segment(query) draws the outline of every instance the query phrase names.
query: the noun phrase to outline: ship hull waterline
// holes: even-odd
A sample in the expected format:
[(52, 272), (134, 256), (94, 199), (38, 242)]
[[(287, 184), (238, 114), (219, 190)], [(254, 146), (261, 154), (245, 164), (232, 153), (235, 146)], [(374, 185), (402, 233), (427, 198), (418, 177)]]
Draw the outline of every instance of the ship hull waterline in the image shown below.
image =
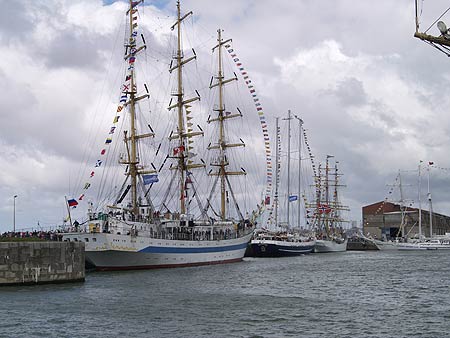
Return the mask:
[(251, 238), (252, 234), (235, 239), (207, 241), (170, 240), (139, 237), (135, 238), (127, 235), (98, 234), (70, 234), (67, 238), (87, 241), (85, 254), (86, 262), (98, 271), (154, 269), (184, 267), (232, 263), (242, 261), (246, 247)]
[(292, 243), (280, 241), (275, 241), (253, 240), (250, 245), (250, 257), (283, 257), (298, 256), (308, 254), (313, 252), (315, 246), (315, 242), (308, 242)]

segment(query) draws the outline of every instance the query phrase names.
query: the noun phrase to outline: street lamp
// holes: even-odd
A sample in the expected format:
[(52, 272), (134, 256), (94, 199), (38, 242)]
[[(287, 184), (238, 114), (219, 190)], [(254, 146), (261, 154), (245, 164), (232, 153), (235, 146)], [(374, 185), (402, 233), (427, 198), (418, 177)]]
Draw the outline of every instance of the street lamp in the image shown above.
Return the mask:
[(13, 231), (15, 234), (15, 205), (16, 199), (18, 196), (19, 195), (14, 195), (13, 200)]

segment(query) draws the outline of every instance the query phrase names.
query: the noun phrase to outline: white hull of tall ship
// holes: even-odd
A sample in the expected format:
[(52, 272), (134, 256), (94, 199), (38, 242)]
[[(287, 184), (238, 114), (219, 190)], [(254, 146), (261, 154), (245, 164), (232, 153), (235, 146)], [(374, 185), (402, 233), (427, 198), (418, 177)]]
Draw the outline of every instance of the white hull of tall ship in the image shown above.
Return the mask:
[(339, 252), (345, 252), (347, 249), (347, 244), (348, 240), (346, 237), (346, 239), (341, 242), (341, 241), (338, 242), (334, 240), (330, 240), (318, 239), (316, 241), (314, 252), (317, 253)]
[[(249, 228), (247, 234), (237, 237), (236, 233), (217, 233), (213, 240), (201, 237), (198, 233), (194, 234), (194, 229), (203, 229), (203, 234), (208, 233), (207, 227), (183, 227), (191, 233), (178, 233), (178, 237), (191, 237), (184, 239), (172, 239), (177, 234), (151, 232), (151, 236), (141, 235), (125, 234), (119, 231), (110, 231), (114, 233), (105, 233), (93, 231), (89, 232), (72, 232), (63, 234), (63, 241), (78, 241), (85, 242), (85, 252), (86, 262), (94, 267), (97, 271), (147, 269), (181, 267), (218, 264), (237, 262), (243, 259), (247, 245), (252, 238), (252, 232)], [(139, 229), (139, 223), (134, 223)]]
[(419, 251), (426, 250), (450, 250), (450, 240), (431, 239), (425, 241), (413, 243), (401, 243), (405, 245), (399, 245), (398, 250), (404, 251), (421, 250)]
[(373, 240), (374, 243), (380, 251), (402, 251), (425, 250), (450, 250), (450, 240), (433, 239), (420, 242), (398, 242)]

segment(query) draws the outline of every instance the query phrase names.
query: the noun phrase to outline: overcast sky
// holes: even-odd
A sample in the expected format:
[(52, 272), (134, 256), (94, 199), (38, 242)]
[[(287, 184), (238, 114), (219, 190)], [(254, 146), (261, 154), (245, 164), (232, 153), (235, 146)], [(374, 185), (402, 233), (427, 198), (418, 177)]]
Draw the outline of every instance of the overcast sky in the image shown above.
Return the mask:
[[(450, 113), (450, 96), (447, 91), (450, 80), (450, 60), (443, 54), (414, 37), (415, 23), (414, 0), (360, 0), (313, 1), (305, 0), (184, 0), (182, 4), (184, 11), (192, 10), (200, 32), (198, 36), (206, 41), (220, 26), (233, 41), (234, 45), (252, 78), (268, 117), (283, 116), (289, 108), (304, 120), (312, 150), (318, 160), (323, 160), (328, 153), (339, 160), (345, 186), (342, 200), (351, 207), (351, 220), (361, 221), (361, 206), (395, 196), (389, 192), (399, 170), (405, 170), (408, 198), (417, 205), (417, 171), (418, 161), (435, 162), (431, 172), (431, 188), (436, 212), (450, 215)], [(80, 164), (83, 154), (80, 146), (85, 136), (87, 116), (94, 104), (111, 56), (107, 55), (115, 41), (122, 41), (123, 35), (118, 36), (125, 2), (90, 0), (18, 0), (12, 1), (0, 0), (0, 94), (1, 98), (0, 149), (0, 231), (12, 230), (13, 216), (13, 196), (18, 195), (16, 202), (16, 228), (25, 228), (60, 224), (64, 210), (64, 197), (71, 189), (71, 170)], [(156, 16), (149, 26), (149, 40), (162, 45), (158, 38), (161, 25), (172, 25), (176, 1), (147, 1), (145, 11)], [(446, 1), (425, 1), (421, 13), (421, 31), (427, 29), (446, 9)], [(423, 199), (426, 199), (426, 166), (424, 166)], [(428, 33), (438, 35), (438, 28), (432, 27)]]

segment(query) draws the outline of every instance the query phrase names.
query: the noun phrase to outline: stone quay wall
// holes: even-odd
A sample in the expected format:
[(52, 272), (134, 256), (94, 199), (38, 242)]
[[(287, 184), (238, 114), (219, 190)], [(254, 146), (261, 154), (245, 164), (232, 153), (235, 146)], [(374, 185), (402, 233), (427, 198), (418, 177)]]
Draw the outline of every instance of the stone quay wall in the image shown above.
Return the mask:
[(0, 286), (5, 285), (23, 285), (70, 282), (80, 282), (85, 280), (85, 248), (83, 242), (0, 242)]

